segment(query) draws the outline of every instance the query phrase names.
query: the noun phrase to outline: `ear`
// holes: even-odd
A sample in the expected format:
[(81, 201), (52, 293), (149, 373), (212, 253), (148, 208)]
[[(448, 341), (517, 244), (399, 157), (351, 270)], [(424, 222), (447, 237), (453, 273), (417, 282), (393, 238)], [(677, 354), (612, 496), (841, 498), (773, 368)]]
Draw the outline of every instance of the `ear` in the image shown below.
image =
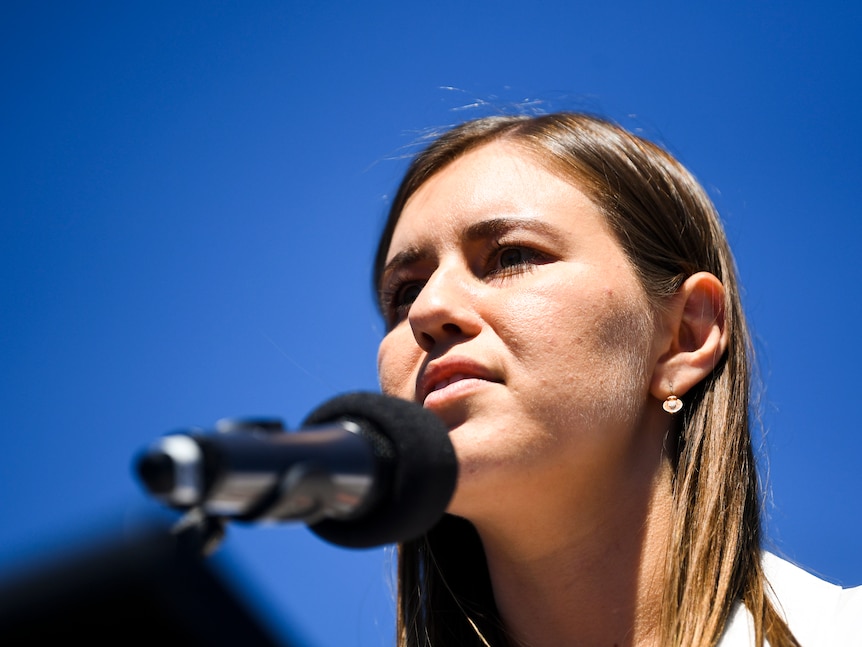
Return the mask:
[(665, 337), (666, 347), (656, 363), (649, 392), (656, 398), (663, 401), (670, 395), (682, 396), (709, 374), (722, 358), (728, 343), (725, 316), (725, 288), (716, 276), (707, 272), (699, 272), (687, 278), (671, 301), (670, 306), (664, 317), (669, 336)]

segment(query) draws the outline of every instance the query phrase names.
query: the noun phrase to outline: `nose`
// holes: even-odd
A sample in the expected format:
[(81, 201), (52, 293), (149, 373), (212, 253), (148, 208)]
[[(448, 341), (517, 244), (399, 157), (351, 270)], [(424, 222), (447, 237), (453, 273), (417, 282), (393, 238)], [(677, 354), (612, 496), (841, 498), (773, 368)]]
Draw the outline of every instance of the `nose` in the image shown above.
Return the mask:
[(411, 306), (408, 315), (408, 320), (417, 343), (426, 353), (442, 346), (455, 344), (478, 335), (481, 329), (481, 320), (475, 309), (477, 297), (474, 287), (468, 277), (454, 268), (447, 269), (440, 266), (428, 280)]

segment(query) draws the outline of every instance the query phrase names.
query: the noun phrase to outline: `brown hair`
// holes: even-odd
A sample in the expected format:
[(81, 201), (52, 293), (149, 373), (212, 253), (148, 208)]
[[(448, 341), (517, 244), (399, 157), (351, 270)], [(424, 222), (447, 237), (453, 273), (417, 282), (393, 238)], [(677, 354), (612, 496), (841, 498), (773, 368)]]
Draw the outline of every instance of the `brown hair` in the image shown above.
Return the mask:
[[(760, 495), (750, 431), (750, 341), (742, 309), (734, 262), (718, 214), (699, 182), (675, 159), (661, 148), (603, 119), (583, 114), (559, 113), (535, 117), (517, 116), (492, 117), (467, 122), (442, 135), (413, 160), (393, 201), (375, 260), (375, 283), (377, 287), (396, 223), (406, 202), (427, 179), (470, 150), (499, 139), (516, 144), (551, 171), (575, 184), (600, 208), (633, 265), (653, 306), (657, 308), (693, 273), (708, 270), (722, 281), (726, 294), (725, 313), (729, 342), (726, 354), (711, 374), (689, 392), (672, 457), (674, 469), (672, 527), (663, 591), (661, 645), (716, 645), (735, 603), (742, 601), (753, 616), (757, 646), (766, 638), (773, 647), (798, 645), (766, 595), (767, 586), (760, 562)], [(508, 642), (495, 608), (481, 542), (469, 522), (448, 517), (423, 538), (399, 546), (398, 646), (407, 647), (483, 644), (504, 645)]]

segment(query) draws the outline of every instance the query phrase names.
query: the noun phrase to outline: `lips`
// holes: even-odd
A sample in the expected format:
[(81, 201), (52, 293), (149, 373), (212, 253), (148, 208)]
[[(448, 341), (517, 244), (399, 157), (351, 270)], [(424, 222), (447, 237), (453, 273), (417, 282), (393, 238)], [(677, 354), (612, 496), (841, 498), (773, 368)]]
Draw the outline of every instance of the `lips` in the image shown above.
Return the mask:
[(478, 386), (477, 381), (497, 383), (503, 382), (493, 371), (474, 361), (466, 358), (453, 358), (433, 362), (428, 365), (418, 378), (416, 391), (417, 401), (426, 405), (446, 399), (447, 395), (452, 397), (463, 392), (471, 386)]

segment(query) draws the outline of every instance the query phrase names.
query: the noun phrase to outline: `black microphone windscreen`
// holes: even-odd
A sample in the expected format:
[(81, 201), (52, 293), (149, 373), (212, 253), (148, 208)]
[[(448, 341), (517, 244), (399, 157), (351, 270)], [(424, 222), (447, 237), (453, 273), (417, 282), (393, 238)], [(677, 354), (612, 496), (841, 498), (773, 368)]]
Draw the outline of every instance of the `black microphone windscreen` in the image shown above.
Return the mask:
[(356, 392), (343, 395), (326, 402), (310, 414), (303, 427), (348, 420), (358, 424), (372, 443), (375, 434), (381, 434), (388, 439), (395, 454), (387, 483), (382, 483), (381, 500), (364, 514), (354, 519), (328, 519), (310, 526), (311, 530), (327, 541), (346, 547), (365, 548), (417, 538), (428, 530), (442, 517), (454, 491), (457, 479), (457, 463), (446, 425), (437, 416), (413, 402), (373, 393)]

